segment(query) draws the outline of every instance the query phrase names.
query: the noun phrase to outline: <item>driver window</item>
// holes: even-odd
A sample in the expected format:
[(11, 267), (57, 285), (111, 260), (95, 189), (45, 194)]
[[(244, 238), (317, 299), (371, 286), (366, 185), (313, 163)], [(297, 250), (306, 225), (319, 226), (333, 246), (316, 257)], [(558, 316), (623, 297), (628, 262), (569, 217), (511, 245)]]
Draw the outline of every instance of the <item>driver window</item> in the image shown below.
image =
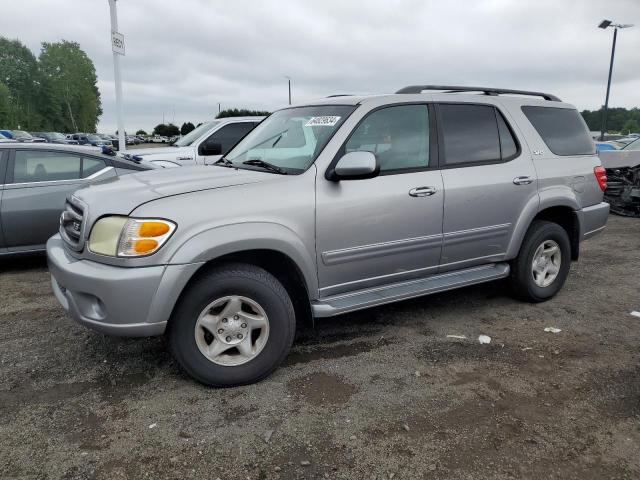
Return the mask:
[(256, 124), (252, 122), (239, 122), (226, 125), (222, 127), (212, 134), (204, 143), (219, 143), (222, 148), (222, 154), (226, 154), (236, 143), (255, 127)]
[(369, 114), (360, 124), (346, 143), (345, 153), (356, 151), (369, 151), (376, 155), (380, 163), (380, 171), (392, 172), (398, 170), (416, 169), (427, 168), (429, 161), (429, 118), (427, 105), (398, 105), (377, 110)]

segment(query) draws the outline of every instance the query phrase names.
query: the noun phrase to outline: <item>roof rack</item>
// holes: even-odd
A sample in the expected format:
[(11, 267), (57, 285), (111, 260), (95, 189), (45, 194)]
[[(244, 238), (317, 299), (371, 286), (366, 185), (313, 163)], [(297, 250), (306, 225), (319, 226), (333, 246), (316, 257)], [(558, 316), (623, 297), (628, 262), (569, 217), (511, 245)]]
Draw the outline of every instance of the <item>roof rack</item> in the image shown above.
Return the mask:
[(537, 96), (549, 101), (562, 101), (556, 96), (551, 94), (539, 92), (507, 89), (463, 86), (449, 86), (427, 85), (413, 85), (402, 88), (395, 93), (398, 94), (411, 94), (420, 93), (425, 90), (442, 90), (446, 93), (477, 92), (481, 92), (486, 95), (513, 94), (518, 95)]

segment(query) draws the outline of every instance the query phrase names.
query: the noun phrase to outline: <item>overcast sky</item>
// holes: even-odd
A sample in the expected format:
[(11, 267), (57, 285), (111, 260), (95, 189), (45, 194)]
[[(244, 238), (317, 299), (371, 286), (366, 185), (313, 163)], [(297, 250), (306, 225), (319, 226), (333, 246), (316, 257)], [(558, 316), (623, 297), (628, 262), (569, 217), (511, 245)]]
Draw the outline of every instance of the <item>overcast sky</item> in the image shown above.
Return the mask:
[[(583, 109), (596, 109), (603, 104), (613, 29), (599, 30), (596, 25), (606, 17), (621, 23), (640, 23), (640, 0), (259, 0), (189, 0), (169, 1), (147, 0), (118, 0), (119, 30), (125, 35), (126, 56), (121, 60), (126, 131), (150, 130), (164, 119), (180, 125), (185, 121), (200, 122), (214, 117), (221, 102), (222, 108), (237, 107), (272, 110), (287, 104), (286, 74), (292, 78), (293, 103), (337, 93), (388, 93), (410, 84), (421, 83), (493, 86), (551, 92)], [(38, 55), (41, 42), (65, 39), (78, 42), (95, 63), (104, 111), (98, 129), (111, 134), (116, 128), (115, 101), (108, 0), (3, 0), (0, 18), (0, 35), (19, 39)], [(640, 26), (619, 32), (610, 106), (640, 107)]]

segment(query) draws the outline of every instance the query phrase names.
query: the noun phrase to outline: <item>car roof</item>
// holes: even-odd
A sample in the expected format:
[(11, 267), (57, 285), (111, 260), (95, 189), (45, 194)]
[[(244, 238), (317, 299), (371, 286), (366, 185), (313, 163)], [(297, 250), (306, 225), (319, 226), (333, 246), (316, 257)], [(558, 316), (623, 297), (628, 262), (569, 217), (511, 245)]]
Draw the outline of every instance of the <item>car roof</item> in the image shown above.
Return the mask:
[(282, 108), (329, 105), (348, 105), (355, 106), (369, 103), (386, 104), (409, 102), (425, 102), (429, 101), (446, 102), (472, 102), (492, 104), (499, 103), (506, 104), (510, 106), (522, 106), (526, 105), (562, 108), (576, 108), (572, 105), (558, 100), (546, 100), (535, 96), (512, 94), (503, 94), (489, 95), (482, 93), (474, 93), (426, 91), (422, 93), (379, 94), (365, 95), (334, 95)]
[(97, 147), (92, 147), (64, 144), (42, 143), (25, 143), (13, 142), (15, 143), (1, 145), (0, 149), (18, 148), (23, 149), (38, 150), (61, 151), (71, 152), (107, 158), (116, 158), (111, 156), (103, 154)]
[(244, 116), (242, 117), (229, 117), (217, 118), (212, 121), (215, 121), (228, 123), (230, 122), (234, 122), (257, 121), (261, 121), (265, 118), (267, 117), (263, 116)]

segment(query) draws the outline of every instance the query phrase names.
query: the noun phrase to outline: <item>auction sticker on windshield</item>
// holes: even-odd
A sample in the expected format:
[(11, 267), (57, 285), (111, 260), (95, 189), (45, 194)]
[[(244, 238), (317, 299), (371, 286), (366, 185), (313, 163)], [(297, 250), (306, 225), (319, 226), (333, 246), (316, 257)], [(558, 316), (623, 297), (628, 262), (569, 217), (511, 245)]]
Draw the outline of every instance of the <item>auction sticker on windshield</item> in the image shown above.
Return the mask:
[(311, 117), (305, 125), (306, 127), (321, 126), (335, 126), (341, 118), (340, 116), (319, 116), (315, 117)]

